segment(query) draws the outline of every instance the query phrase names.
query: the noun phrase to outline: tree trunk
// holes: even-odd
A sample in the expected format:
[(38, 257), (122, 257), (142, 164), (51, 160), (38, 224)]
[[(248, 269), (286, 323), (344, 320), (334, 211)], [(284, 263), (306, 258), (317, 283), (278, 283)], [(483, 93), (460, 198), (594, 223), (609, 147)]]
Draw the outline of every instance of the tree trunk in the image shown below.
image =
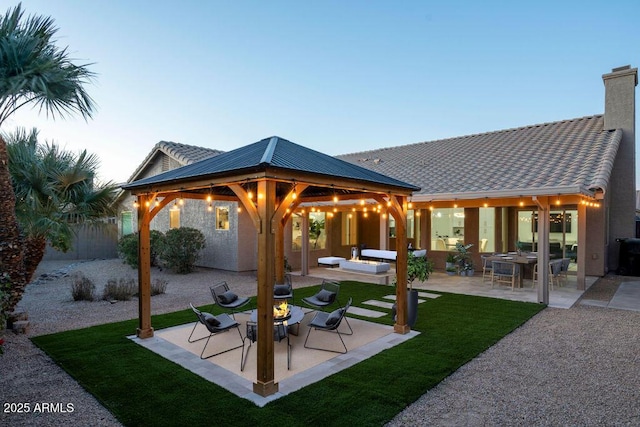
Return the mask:
[(6, 142), (0, 136), (0, 275), (7, 277), (10, 282), (10, 295), (9, 299), (8, 310), (11, 311), (22, 297), (26, 283), (24, 275), (23, 254), (22, 241), (15, 212), (15, 197), (12, 186), (11, 179), (8, 167), (8, 156)]
[(28, 237), (25, 239), (24, 252), (24, 261), (25, 279), (25, 283), (30, 283), (36, 270), (43, 258), (46, 247), (46, 238), (41, 237), (36, 238)]

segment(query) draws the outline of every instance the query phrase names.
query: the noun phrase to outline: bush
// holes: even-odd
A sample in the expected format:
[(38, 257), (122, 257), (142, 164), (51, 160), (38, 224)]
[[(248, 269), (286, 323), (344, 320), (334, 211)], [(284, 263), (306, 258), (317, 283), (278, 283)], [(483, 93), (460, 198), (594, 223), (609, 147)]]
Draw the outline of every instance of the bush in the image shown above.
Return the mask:
[(185, 274), (191, 272), (199, 255), (199, 251), (205, 247), (205, 237), (199, 230), (188, 227), (182, 227), (169, 230), (165, 235), (161, 247), (160, 256), (167, 267), (180, 274)]
[[(138, 268), (138, 233), (134, 233), (123, 236), (118, 243), (118, 253), (125, 263), (129, 265), (133, 268)], [(151, 262), (151, 266), (157, 266), (157, 258), (164, 239), (164, 235), (162, 232), (155, 230), (150, 230)]]
[(153, 296), (165, 293), (168, 282), (166, 280), (160, 279), (155, 279), (151, 284), (151, 296)]
[(136, 294), (138, 287), (136, 281), (131, 278), (120, 278), (119, 280), (113, 279), (109, 279), (103, 293), (103, 300), (112, 301), (110, 300), (126, 301), (130, 300)]
[(72, 296), (74, 301), (92, 301), (96, 298), (94, 297), (95, 287), (94, 283), (81, 272), (77, 272), (74, 276), (74, 281), (72, 285)]

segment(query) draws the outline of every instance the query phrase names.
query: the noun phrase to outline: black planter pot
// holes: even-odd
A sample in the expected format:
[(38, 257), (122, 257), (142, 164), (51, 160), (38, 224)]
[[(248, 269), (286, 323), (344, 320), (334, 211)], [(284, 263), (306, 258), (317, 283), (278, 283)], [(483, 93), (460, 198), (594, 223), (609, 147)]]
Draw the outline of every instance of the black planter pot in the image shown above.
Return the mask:
[[(409, 290), (408, 293), (407, 316), (407, 325), (412, 328), (415, 324), (417, 320), (418, 300), (418, 290)], [(392, 317), (395, 322), (396, 319), (397, 307), (395, 303), (392, 307)]]

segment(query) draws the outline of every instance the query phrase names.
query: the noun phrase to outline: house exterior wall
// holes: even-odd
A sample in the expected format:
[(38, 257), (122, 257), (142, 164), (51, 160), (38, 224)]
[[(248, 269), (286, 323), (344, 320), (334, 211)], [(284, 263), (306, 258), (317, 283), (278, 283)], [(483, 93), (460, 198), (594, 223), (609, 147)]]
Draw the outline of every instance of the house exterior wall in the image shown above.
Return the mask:
[[(207, 211), (207, 202), (200, 200), (194, 200), (184, 199), (184, 205), (180, 206), (180, 226), (194, 228), (200, 230), (205, 236), (205, 247), (201, 252), (196, 266), (232, 271), (242, 271), (255, 270), (257, 265), (256, 232), (247, 214), (239, 215), (237, 211), (237, 202), (219, 201), (213, 201), (213, 211)], [(149, 163), (146, 169), (135, 179), (140, 179), (155, 175), (182, 166), (179, 162), (163, 153), (159, 153)], [(152, 220), (150, 226), (152, 230), (157, 230), (164, 233), (170, 229), (169, 222), (170, 210), (173, 204), (168, 204)], [(229, 230), (218, 230), (215, 226), (216, 207), (229, 207)], [(131, 210), (136, 198), (128, 194), (121, 203), (121, 210)], [(137, 216), (135, 209), (132, 216), (134, 230), (138, 231)]]

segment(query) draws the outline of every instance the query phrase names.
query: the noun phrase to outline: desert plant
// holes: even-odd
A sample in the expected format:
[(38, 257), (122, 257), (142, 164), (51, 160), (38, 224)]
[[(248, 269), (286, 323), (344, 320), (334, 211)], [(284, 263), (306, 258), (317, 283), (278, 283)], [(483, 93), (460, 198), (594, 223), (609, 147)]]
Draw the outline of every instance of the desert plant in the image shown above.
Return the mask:
[(74, 280), (72, 286), (72, 296), (74, 301), (93, 301), (95, 298), (95, 287), (94, 283), (81, 272), (77, 272), (74, 276)]
[(113, 279), (108, 280), (103, 292), (103, 300), (112, 301), (110, 300), (127, 301), (131, 299), (137, 291), (137, 284), (135, 280), (131, 278), (120, 278), (119, 280)]
[(168, 282), (166, 280), (162, 279), (155, 279), (151, 284), (151, 296), (153, 296), (165, 293)]
[(184, 274), (191, 272), (199, 255), (199, 251), (205, 247), (205, 238), (202, 232), (196, 229), (188, 227), (181, 227), (167, 231), (161, 244), (160, 257), (165, 265), (177, 273)]
[[(137, 268), (139, 263), (138, 256), (138, 233), (133, 233), (123, 236), (118, 243), (118, 254), (123, 260), (123, 262), (129, 265), (133, 268)], [(158, 266), (158, 254), (165, 236), (163, 233), (157, 230), (150, 230), (150, 252), (151, 266)]]

